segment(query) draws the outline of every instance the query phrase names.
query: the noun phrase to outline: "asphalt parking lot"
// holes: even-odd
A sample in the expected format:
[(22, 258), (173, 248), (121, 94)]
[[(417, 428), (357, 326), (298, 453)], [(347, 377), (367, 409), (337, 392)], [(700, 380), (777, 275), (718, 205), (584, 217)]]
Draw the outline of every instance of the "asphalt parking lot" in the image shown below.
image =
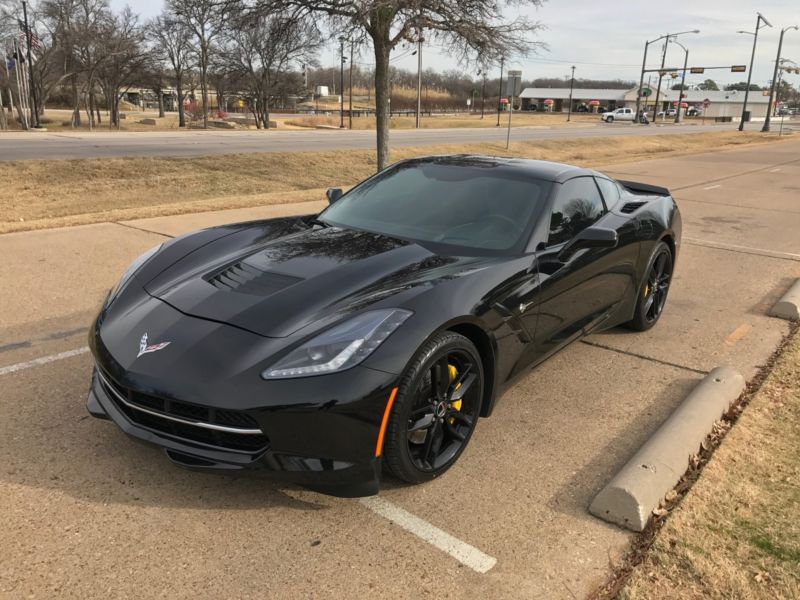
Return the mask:
[(6, 597), (337, 597), (393, 597), (576, 598), (586, 596), (625, 549), (631, 534), (591, 517), (586, 509), (593, 497), (711, 367), (729, 363), (750, 378), (789, 330), (786, 322), (766, 316), (770, 307), (800, 274), (800, 140), (737, 150), (624, 164), (606, 170), (611, 176), (667, 185), (679, 201), (684, 221), (683, 241), (666, 311), (657, 327), (642, 335), (618, 329), (577, 342), (518, 383), (503, 399), (492, 417), (480, 422), (466, 454), (443, 478), (417, 488), (388, 481), (377, 500), (338, 499), (253, 478), (196, 474), (173, 467), (159, 451), (128, 440), (114, 425), (89, 418), (83, 408), (91, 371), (91, 356), (85, 351), (87, 327), (104, 294), (134, 256), (171, 235), (209, 224), (293, 211), (310, 212), (308, 204), (152, 219), (0, 236), (0, 277), (7, 292), (0, 296), (0, 594)]

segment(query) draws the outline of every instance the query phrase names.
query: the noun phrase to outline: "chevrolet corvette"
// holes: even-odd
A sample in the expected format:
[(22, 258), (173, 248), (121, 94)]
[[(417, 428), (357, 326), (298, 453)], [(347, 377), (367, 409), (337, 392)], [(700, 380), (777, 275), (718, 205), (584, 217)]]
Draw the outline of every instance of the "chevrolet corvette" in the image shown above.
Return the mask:
[(639, 332), (657, 323), (665, 306), (681, 238), (681, 215), (667, 188), (612, 179), (594, 171), (550, 162), (456, 154), (400, 161), (344, 193), (339, 189), (328, 190), (329, 206), (320, 213), (213, 227), (173, 239), (138, 257), (107, 296), (88, 336), (95, 363), (87, 404), (90, 415), (111, 421), (132, 437), (161, 448), (172, 462), (187, 468), (230, 473), (247, 468), (332, 495), (357, 496), (378, 493), (384, 471), (407, 483), (423, 483), (441, 475), (460, 459), (480, 419), (490, 417), (502, 393), (546, 359), (584, 335), (622, 325)]

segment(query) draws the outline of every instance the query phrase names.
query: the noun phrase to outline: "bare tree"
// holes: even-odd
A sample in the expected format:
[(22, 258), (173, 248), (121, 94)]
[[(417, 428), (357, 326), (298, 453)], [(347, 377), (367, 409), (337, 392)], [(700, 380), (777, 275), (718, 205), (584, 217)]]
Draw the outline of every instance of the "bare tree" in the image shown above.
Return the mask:
[(208, 128), (208, 74), (210, 50), (212, 42), (220, 33), (223, 25), (225, 13), (225, 4), (217, 0), (167, 0), (167, 6), (168, 10), (186, 23), (193, 33), (196, 39), (202, 101), (204, 127)]
[(101, 39), (102, 60), (98, 64), (97, 79), (103, 91), (110, 116), (109, 127), (119, 127), (119, 102), (131, 86), (145, 76), (151, 56), (144, 45), (144, 33), (137, 16), (127, 6), (119, 16), (113, 18), (107, 25)]
[(230, 20), (231, 26), (227, 29), (222, 52), (223, 60), (241, 75), (248, 87), (250, 108), (253, 113), (258, 128), (269, 129), (269, 116), (270, 98), (277, 90), (278, 82), (285, 82), (285, 74), (292, 64), (296, 65), (313, 63), (321, 42), (321, 37), (314, 23), (306, 16), (286, 13), (272, 14), (264, 12), (249, 16), (243, 4), (239, 4)]
[(189, 73), (192, 52), (191, 41), (193, 33), (186, 23), (169, 12), (165, 12), (150, 22), (147, 28), (147, 35), (153, 45), (157, 57), (169, 64), (174, 76), (179, 117), (179, 127), (186, 127), (184, 83)]
[(493, 0), (256, 0), (256, 11), (293, 10), (300, 14), (310, 13), (327, 16), (332, 29), (348, 36), (367, 35), (372, 43), (375, 55), (375, 71), (378, 169), (384, 168), (388, 160), (389, 123), (390, 53), (401, 41), (416, 42), (430, 32), (432, 36), (447, 42), (452, 54), (465, 60), (476, 55), (485, 61), (496, 55), (528, 52), (534, 44), (528, 37), (541, 27), (521, 15), (509, 21), (503, 16), (503, 4), (511, 9), (524, 6), (539, 6), (543, 0), (507, 0), (503, 3)]

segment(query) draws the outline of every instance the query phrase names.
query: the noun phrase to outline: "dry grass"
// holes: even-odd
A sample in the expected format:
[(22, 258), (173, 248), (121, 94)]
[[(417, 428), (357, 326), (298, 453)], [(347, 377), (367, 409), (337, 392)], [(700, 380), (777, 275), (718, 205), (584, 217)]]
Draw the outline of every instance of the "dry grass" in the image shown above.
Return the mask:
[(619, 597), (629, 600), (656, 598), (789, 599), (800, 598), (800, 435), (800, 334), (795, 334), (761, 388), (704, 469), (700, 478), (661, 530), (646, 560), (636, 569)]
[[(0, 179), (4, 185), (4, 193), (0, 197), (0, 233), (144, 217), (320, 199), (323, 189), (330, 186), (350, 186), (372, 174), (376, 168), (373, 150), (316, 152), (243, 154), (181, 159), (155, 158), (120, 158), (59, 161), (0, 162)], [(430, 154), (471, 153), (506, 155), (557, 161), (593, 167), (652, 157), (701, 152), (763, 142), (777, 143), (778, 138), (763, 136), (757, 133), (717, 132), (706, 134), (535, 141), (516, 143), (507, 151), (501, 144), (448, 145), (393, 149), (392, 160)]]
[[(589, 124), (600, 124), (599, 117), (595, 115), (573, 114), (570, 122), (566, 123), (566, 115), (559, 113), (515, 113), (512, 119), (512, 127), (546, 127), (585, 126)], [(479, 114), (465, 114), (424, 116), (421, 120), (421, 129), (496, 127), (497, 119), (497, 114), (488, 110), (482, 120)], [(336, 115), (327, 116), (321, 115), (287, 118), (283, 121), (288, 125), (303, 127), (338, 127), (340, 123), (337, 104), (336, 109)], [(391, 117), (390, 124), (390, 129), (413, 129), (415, 125), (415, 117)], [(375, 117), (353, 117), (353, 129), (361, 130), (368, 129), (375, 129)], [(501, 115), (501, 125), (506, 127), (508, 117), (507, 113)], [(349, 123), (347, 116), (345, 116), (345, 125)]]

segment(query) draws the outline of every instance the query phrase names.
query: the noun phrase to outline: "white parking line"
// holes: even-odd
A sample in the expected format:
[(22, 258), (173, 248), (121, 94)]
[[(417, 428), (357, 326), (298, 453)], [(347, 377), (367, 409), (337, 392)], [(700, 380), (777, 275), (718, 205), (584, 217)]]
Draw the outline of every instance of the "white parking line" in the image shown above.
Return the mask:
[(717, 184), (715, 185), (714, 185), (702, 188), (705, 190), (708, 190), (717, 188), (721, 187), (721, 184)]
[(800, 254), (777, 251), (772, 250), (711, 241), (692, 238), (688, 237), (684, 237), (683, 242), (688, 244), (718, 249), (728, 250), (781, 259), (787, 260), (800, 261)]
[(775, 173), (780, 171), (782, 169), (779, 167), (777, 168), (772, 169), (768, 172), (772, 173)]
[(83, 354), (90, 350), (85, 346), (80, 348), (38, 358), (28, 361), (14, 364), (3, 367), (0, 367), (0, 376), (9, 374), (30, 368), (42, 365)]
[(382, 498), (377, 496), (373, 496), (359, 499), (362, 504), (377, 514), (391, 521), (459, 561), (466, 566), (479, 573), (486, 573), (495, 566), (497, 560), (474, 547), (456, 538), (444, 531)]

